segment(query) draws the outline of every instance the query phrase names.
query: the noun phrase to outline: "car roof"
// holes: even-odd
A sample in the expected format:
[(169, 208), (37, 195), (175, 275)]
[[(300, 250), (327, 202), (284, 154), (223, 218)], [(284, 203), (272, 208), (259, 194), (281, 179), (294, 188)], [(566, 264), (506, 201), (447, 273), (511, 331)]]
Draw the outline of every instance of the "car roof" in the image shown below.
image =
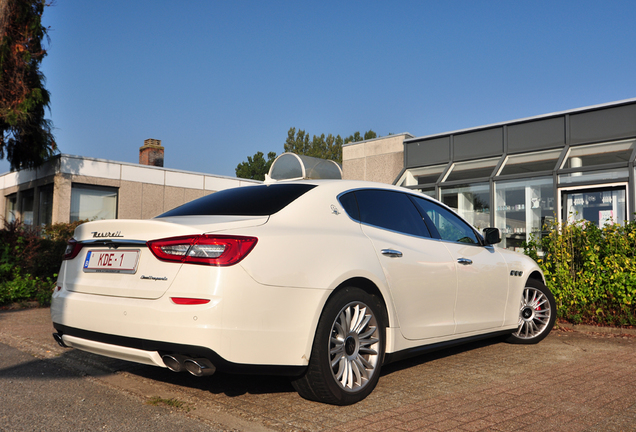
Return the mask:
[(332, 179), (328, 179), (310, 180), (281, 180), (264, 183), (265, 185), (286, 184), (310, 184), (318, 186), (322, 188), (337, 189), (344, 191), (363, 188), (370, 189), (382, 189), (391, 190), (425, 196), (417, 192), (406, 188), (385, 183), (360, 180)]

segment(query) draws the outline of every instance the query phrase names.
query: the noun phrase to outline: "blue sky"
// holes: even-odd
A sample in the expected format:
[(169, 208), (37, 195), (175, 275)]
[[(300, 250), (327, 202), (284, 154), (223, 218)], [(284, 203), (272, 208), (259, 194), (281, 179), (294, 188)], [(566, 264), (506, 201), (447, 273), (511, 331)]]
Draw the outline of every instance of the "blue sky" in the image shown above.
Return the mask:
[[(636, 97), (636, 1), (573, 1), (263, 1), (106, 1), (58, 0), (44, 12), (44, 24), (51, 27), (49, 53), (42, 66), (52, 98), (51, 115), (60, 152), (135, 163), (144, 138), (159, 138), (165, 147), (165, 167), (234, 177), (236, 165), (258, 151), (281, 153), (290, 126), (303, 129), (312, 135), (322, 133), (346, 136), (372, 129), (380, 135), (405, 132), (421, 136)], [(0, 160), (0, 172), (8, 171), (8, 163)]]

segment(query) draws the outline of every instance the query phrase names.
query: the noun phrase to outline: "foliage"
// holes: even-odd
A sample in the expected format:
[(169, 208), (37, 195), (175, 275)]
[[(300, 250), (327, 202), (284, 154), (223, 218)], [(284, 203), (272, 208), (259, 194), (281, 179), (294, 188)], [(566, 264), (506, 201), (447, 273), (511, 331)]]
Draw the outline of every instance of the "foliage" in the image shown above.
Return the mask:
[(4, 229), (0, 231), (0, 243), (1, 247), (0, 254), (2, 254), (0, 261), (0, 281), (12, 275), (13, 266), (19, 266), (27, 272), (31, 274), (37, 258), (37, 254), (40, 247), (38, 234), (37, 230), (18, 221), (5, 223)]
[(6, 157), (13, 170), (36, 167), (57, 151), (50, 120), (45, 119), (45, 109), (49, 108), (51, 94), (44, 88), (45, 76), (39, 71), (40, 64), (47, 53), (42, 44), (42, 38), (48, 37), (46, 28), (40, 23), (46, 4), (45, 0), (1, 0), (0, 5), (0, 158)]
[(70, 223), (58, 223), (46, 226), (41, 229), (38, 241), (40, 246), (37, 261), (31, 265), (30, 270), (33, 274), (41, 278), (45, 278), (59, 271), (62, 257), (66, 248), (67, 242), (73, 235), (75, 228), (81, 224), (87, 222), (85, 219)]
[(242, 178), (258, 180), (264, 180), (267, 173), (268, 173), (271, 166), (276, 157), (276, 152), (269, 152), (266, 161), (263, 153), (259, 151), (253, 157), (247, 156), (247, 162), (242, 162), (237, 166), (235, 171), (237, 177)]
[[(586, 323), (620, 325), (636, 325), (636, 222), (627, 222), (623, 225), (608, 224), (601, 228), (588, 221), (580, 221), (576, 223), (553, 225), (549, 234), (539, 239), (533, 238), (526, 245), (526, 254), (535, 259), (544, 272), (547, 284), (554, 294), (557, 301), (558, 317), (577, 323)], [(543, 258), (538, 252), (543, 251)]]
[(66, 245), (68, 239), (72, 237), (74, 229), (84, 221), (80, 221), (68, 224), (55, 224), (44, 227), (40, 230), (17, 221), (4, 224), (4, 229), (0, 230), (0, 304), (30, 300), (36, 300), (42, 305), (48, 305)]
[[(11, 280), (0, 281), (0, 305), (8, 303), (32, 300), (36, 300), (40, 305), (45, 306), (49, 305), (51, 301), (51, 296), (56, 282), (49, 277), (43, 280), (28, 274), (22, 276), (17, 270)], [(53, 276), (56, 277), (55, 273)]]
[(75, 229), (80, 225), (89, 221), (87, 220), (79, 220), (74, 222), (68, 223), (56, 223), (44, 226), (41, 231), (41, 234), (43, 237), (55, 242), (61, 241), (65, 244), (69, 239), (73, 237)]
[(357, 132), (343, 139), (339, 134), (335, 138), (331, 133), (325, 137), (324, 133), (319, 136), (314, 135), (310, 142), (309, 135), (303, 130), (297, 130), (292, 127), (288, 132), (288, 136), (284, 146), (284, 151), (314, 157), (331, 160), (342, 163), (342, 145), (351, 142), (356, 142), (376, 138), (377, 134), (371, 130), (365, 132), (364, 136)]

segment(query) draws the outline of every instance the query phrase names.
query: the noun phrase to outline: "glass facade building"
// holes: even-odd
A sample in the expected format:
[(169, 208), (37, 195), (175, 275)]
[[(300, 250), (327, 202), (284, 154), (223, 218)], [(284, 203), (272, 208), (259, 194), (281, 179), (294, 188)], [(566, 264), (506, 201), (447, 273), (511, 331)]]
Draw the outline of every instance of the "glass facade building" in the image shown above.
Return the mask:
[(554, 221), (573, 221), (585, 219), (601, 226), (610, 222), (623, 223), (634, 218), (636, 196), (635, 177), (636, 139), (636, 99), (431, 136), (404, 140), (405, 168), (396, 180), (396, 184), (433, 196), (454, 209), (480, 230), (488, 226), (500, 228), (504, 237), (502, 247), (517, 249), (532, 235), (540, 236), (545, 226)]

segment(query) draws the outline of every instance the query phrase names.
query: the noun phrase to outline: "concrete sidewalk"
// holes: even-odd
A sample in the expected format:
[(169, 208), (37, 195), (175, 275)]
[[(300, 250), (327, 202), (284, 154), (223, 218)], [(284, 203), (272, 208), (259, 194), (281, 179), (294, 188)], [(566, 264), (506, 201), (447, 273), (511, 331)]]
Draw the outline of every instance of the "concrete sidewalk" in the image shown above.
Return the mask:
[(136, 396), (141, 401), (155, 395), (184, 401), (193, 409), (184, 416), (237, 430), (322, 431), (447, 431), (636, 431), (636, 337), (632, 332), (604, 333), (596, 327), (585, 333), (580, 328), (556, 330), (539, 345), (522, 346), (490, 341), (476, 343), (389, 365), (384, 368), (377, 388), (367, 399), (350, 407), (336, 407), (306, 401), (299, 397), (285, 378), (276, 377), (217, 375), (198, 379), (184, 374), (174, 374), (160, 368), (131, 364), (58, 347), (51, 337), (52, 330), (47, 308), (0, 312), (0, 342), (43, 359), (55, 359), (116, 389)]

